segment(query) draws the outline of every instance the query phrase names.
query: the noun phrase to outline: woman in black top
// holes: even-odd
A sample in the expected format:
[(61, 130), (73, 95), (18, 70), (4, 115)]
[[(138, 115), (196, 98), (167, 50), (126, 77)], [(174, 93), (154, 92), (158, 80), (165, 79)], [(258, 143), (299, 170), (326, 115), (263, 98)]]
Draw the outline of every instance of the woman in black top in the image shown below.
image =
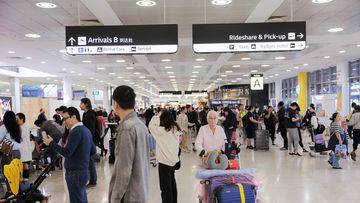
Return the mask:
[(254, 149), (253, 145), (252, 144), (254, 141), (256, 128), (256, 124), (260, 124), (262, 122), (255, 120), (255, 119), (254, 113), (253, 115), (255, 109), (253, 106), (249, 106), (247, 110), (248, 110), (248, 112), (245, 117), (246, 117), (244, 125), (245, 126), (245, 130), (247, 138), (247, 149)]
[(266, 128), (266, 130), (268, 130), (270, 134), (272, 142), (272, 145), (275, 145), (275, 126), (277, 122), (277, 120), (276, 116), (273, 111), (275, 111), (274, 110), (272, 106), (268, 106), (268, 107), (265, 113), (264, 117), (264, 121)]
[(231, 141), (232, 134), (235, 130), (236, 132), (237, 123), (236, 116), (230, 108), (226, 107), (224, 109), (224, 113), (225, 119), (223, 123), (224, 129), (227, 139), (228, 143), (232, 142)]

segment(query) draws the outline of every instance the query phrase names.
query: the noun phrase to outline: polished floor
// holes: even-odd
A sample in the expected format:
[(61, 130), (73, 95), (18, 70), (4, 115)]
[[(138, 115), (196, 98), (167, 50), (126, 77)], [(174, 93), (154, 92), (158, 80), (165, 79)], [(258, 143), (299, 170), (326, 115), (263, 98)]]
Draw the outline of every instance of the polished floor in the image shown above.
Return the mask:
[[(307, 152), (301, 157), (289, 156), (287, 152), (282, 151), (276, 146), (272, 146), (268, 152), (247, 150), (242, 145), (241, 158), (241, 164), (243, 168), (248, 167), (253, 167), (257, 168), (257, 176), (263, 183), (260, 193), (263, 203), (290, 203), (322, 202), (327, 203), (360, 202), (360, 161), (354, 163), (350, 158), (346, 160), (341, 160), (342, 170), (333, 170), (327, 162), (327, 156), (322, 156), (310, 157)], [(178, 202), (183, 203), (193, 203), (198, 202), (194, 195), (195, 186), (198, 181), (194, 176), (197, 169), (197, 162), (195, 153), (187, 154), (183, 152), (182, 159), (182, 167), (176, 174), (178, 190)], [(112, 167), (108, 163), (105, 157), (101, 162), (97, 164), (98, 184), (95, 188), (88, 189), (88, 198), (90, 203), (96, 203), (107, 202), (108, 184)], [(68, 202), (67, 194), (64, 184), (62, 171), (56, 170), (44, 182), (40, 187), (43, 192), (52, 195), (51, 202), (55, 203)], [(151, 166), (150, 189), (150, 198), (149, 203), (161, 203), (157, 168)]]

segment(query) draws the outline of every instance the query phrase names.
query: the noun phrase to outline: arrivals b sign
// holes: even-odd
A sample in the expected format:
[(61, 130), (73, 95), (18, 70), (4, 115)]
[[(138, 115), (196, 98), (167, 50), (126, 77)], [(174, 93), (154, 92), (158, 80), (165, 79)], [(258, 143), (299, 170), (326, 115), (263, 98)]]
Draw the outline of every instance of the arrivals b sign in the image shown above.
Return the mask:
[(263, 74), (251, 74), (251, 90), (263, 90)]

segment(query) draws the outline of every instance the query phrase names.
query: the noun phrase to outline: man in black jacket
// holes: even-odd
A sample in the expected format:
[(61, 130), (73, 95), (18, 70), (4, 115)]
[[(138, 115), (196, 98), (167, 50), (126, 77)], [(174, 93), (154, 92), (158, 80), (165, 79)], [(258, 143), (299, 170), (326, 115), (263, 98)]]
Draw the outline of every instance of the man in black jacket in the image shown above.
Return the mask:
[(283, 151), (288, 149), (288, 144), (287, 133), (286, 126), (285, 109), (284, 104), (281, 100), (278, 104), (278, 110), (277, 114), (278, 120), (279, 121), (278, 128), (277, 132), (279, 133), (280, 132), (282, 137), (284, 141), (283, 147), (279, 150), (283, 150)]
[[(82, 121), (83, 125), (89, 129), (93, 137), (93, 144), (96, 144), (97, 140), (95, 133), (96, 132), (97, 122), (96, 114), (94, 110), (92, 110), (92, 107), (90, 99), (86, 98), (82, 98), (80, 104), (80, 109), (84, 111)], [(96, 185), (97, 181), (97, 175), (94, 160), (94, 156), (90, 158), (89, 165), (90, 178), (87, 187), (93, 187)]]

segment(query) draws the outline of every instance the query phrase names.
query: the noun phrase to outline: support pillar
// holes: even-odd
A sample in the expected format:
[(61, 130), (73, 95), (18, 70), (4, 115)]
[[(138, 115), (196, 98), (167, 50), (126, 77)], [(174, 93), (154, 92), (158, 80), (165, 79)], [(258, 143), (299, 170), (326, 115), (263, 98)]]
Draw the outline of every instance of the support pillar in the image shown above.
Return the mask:
[(15, 109), (13, 110), (16, 114), (17, 113), (21, 112), (21, 106), (20, 101), (21, 97), (20, 90), (20, 79), (16, 77), (11, 79), (11, 92), (14, 97), (14, 103)]
[(298, 95), (298, 103), (300, 107), (301, 113), (301, 114), (305, 114), (307, 107), (308, 86), (307, 81), (308, 83), (307, 76), (307, 72), (299, 72), (298, 75), (298, 84), (299, 88)]
[(72, 105), (73, 94), (72, 87), (72, 79), (68, 77), (64, 77), (63, 80), (63, 95), (64, 99), (63, 101), (64, 105), (68, 107)]

